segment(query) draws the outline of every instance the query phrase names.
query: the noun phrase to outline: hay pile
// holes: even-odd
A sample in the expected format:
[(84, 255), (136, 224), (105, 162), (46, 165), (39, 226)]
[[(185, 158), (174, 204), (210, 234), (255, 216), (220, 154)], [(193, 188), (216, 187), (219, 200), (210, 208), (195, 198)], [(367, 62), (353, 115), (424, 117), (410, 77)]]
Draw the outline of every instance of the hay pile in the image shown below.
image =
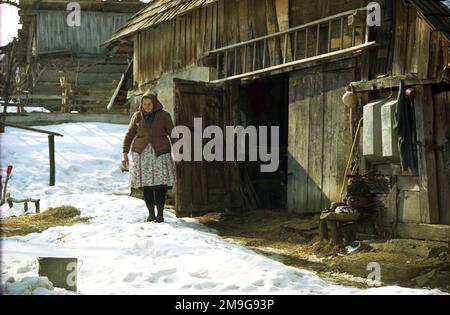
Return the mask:
[(0, 236), (5, 237), (26, 235), (32, 233), (39, 233), (49, 228), (59, 226), (68, 226), (79, 223), (86, 223), (90, 218), (80, 218), (80, 210), (71, 206), (61, 206), (59, 207), (51, 208), (39, 214), (32, 214), (15, 217), (0, 218)]

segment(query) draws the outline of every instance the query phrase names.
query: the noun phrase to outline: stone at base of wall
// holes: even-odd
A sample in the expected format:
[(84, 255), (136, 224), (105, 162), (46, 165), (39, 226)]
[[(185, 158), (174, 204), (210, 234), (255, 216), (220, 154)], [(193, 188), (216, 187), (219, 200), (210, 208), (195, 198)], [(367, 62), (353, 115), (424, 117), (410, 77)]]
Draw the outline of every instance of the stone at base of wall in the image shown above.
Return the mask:
[(450, 225), (425, 224), (407, 223), (399, 223), (396, 230), (395, 235), (396, 237), (413, 239), (424, 240), (437, 241), (446, 242), (450, 242)]
[(391, 253), (402, 253), (407, 254), (414, 255), (426, 258), (434, 258), (446, 255), (450, 256), (450, 249), (447, 242), (429, 241), (418, 240), (410, 239), (392, 239), (385, 242), (376, 242), (369, 244), (372, 248), (378, 251), (383, 251)]

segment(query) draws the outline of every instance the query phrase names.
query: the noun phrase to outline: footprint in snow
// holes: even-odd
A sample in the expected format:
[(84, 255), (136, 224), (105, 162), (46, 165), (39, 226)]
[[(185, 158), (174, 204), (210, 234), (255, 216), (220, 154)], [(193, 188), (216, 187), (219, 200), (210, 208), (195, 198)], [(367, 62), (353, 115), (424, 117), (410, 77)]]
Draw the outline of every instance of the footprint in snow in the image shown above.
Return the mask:
[(258, 280), (252, 283), (252, 285), (260, 287), (263, 287), (265, 284), (264, 280), (260, 279), (261, 280)]
[(17, 273), (19, 273), (20, 274), (29, 272), (31, 269), (31, 265), (33, 264), (27, 263), (22, 265), (17, 268)]
[(153, 283), (158, 281), (162, 279), (163, 277), (166, 281), (167, 279), (167, 277), (176, 273), (178, 269), (174, 268), (170, 268), (172, 269), (167, 269), (158, 271), (151, 274), (147, 279), (149, 282)]
[(126, 276), (124, 277), (123, 281), (126, 282), (134, 282), (136, 279), (137, 278), (141, 276), (143, 274), (141, 273), (136, 273), (132, 272), (130, 273)]

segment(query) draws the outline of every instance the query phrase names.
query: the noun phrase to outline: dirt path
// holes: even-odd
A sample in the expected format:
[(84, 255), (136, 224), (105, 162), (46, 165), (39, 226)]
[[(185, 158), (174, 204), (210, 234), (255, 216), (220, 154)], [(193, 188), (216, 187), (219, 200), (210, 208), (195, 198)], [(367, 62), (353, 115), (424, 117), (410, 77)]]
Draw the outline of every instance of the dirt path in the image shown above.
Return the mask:
[(368, 289), (370, 282), (366, 280), (370, 272), (366, 269), (370, 262), (378, 262), (382, 267), (382, 282), (387, 285), (399, 285), (407, 287), (426, 287), (437, 288), (450, 292), (450, 249), (425, 257), (394, 250), (388, 251), (384, 250), (383, 242), (375, 242), (369, 245), (363, 245), (357, 252), (350, 254), (344, 249), (327, 243), (319, 242), (318, 235), (318, 216), (307, 217), (283, 212), (268, 210), (259, 210), (242, 213), (214, 213), (198, 218), (201, 223), (216, 230), (220, 236), (229, 241), (240, 244), (287, 265), (316, 272), (323, 279), (342, 285)]

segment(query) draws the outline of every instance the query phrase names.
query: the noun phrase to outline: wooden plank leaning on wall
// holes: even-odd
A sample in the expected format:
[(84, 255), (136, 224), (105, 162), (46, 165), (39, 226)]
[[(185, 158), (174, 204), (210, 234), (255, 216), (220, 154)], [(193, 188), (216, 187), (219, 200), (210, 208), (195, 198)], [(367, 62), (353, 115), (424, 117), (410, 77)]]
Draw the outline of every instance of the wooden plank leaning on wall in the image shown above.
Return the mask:
[(432, 90), (432, 86), (416, 86), (416, 93), (417, 97), (415, 101), (415, 108), (418, 148), (419, 183), (420, 185), (420, 215), (422, 223), (439, 223), (439, 211), (438, 194), (437, 175), (435, 153), (434, 116), (434, 111)]
[(438, 192), (440, 213), (439, 218), (440, 224), (445, 224), (450, 225), (450, 144), (450, 128), (449, 124), (450, 120), (450, 92), (446, 91), (434, 94), (435, 118), (435, 131), (437, 151), (436, 158), (437, 170)]

